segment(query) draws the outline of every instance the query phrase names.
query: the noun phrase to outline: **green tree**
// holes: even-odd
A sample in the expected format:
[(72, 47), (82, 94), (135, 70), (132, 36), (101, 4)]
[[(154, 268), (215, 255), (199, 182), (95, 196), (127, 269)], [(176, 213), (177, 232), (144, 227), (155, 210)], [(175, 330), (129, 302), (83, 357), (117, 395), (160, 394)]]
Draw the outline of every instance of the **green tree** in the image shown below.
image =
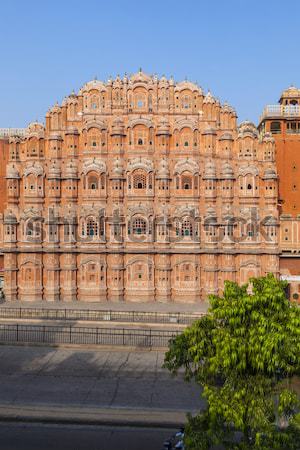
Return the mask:
[(291, 387), (291, 379), (300, 372), (300, 308), (290, 304), (285, 295), (286, 284), (270, 274), (265, 277), (251, 279), (251, 294), (248, 285), (239, 286), (232, 282), (225, 282), (224, 293), (222, 297), (210, 295), (210, 308), (207, 315), (194, 323), (181, 334), (172, 340), (165, 358), (165, 366), (174, 374), (183, 366), (187, 380), (193, 379), (203, 387), (203, 394), (207, 402), (207, 408), (195, 417), (189, 417), (185, 435), (185, 445), (188, 450), (200, 450), (216, 448), (241, 449), (300, 449), (300, 432), (293, 420), (299, 404), (299, 399)]

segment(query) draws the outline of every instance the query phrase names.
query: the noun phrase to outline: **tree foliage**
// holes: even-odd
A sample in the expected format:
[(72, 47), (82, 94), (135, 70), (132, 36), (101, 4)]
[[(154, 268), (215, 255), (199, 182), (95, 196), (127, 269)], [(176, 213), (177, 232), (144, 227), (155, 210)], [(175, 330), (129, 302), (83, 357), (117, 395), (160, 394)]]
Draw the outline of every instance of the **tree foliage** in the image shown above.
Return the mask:
[(299, 430), (293, 423), (292, 419), (296, 412), (299, 399), (291, 387), (290, 379), (300, 372), (300, 309), (290, 304), (285, 295), (285, 283), (277, 279), (270, 273), (267, 277), (253, 278), (250, 285), (239, 286), (235, 283), (226, 281), (223, 296), (210, 296), (210, 308), (207, 315), (194, 323), (172, 341), (165, 358), (165, 365), (174, 375), (179, 368), (184, 368), (186, 379), (193, 379), (203, 387), (203, 394), (207, 401), (207, 409), (194, 418), (189, 418), (186, 436), (186, 448), (198, 450), (214, 448), (218, 443), (222, 443), (223, 448), (237, 449), (258, 448), (262, 450), (280, 448), (293, 449), (300, 448), (300, 437)]

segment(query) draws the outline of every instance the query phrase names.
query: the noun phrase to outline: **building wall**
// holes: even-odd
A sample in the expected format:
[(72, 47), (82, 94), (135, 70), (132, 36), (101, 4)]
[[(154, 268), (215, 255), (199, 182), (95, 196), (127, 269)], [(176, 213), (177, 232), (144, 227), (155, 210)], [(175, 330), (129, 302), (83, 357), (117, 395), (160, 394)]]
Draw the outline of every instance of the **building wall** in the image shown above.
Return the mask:
[(56, 104), (46, 115), (46, 125), (32, 123), (22, 138), (11, 138), (9, 161), (7, 168), (7, 204), (3, 224), (5, 260), (5, 292), (7, 300), (34, 301), (129, 301), (194, 302), (205, 300), (210, 293), (221, 293), (225, 279), (244, 283), (251, 277), (273, 272), (279, 275), (278, 242), (278, 185), (275, 161), (274, 139), (268, 133), (261, 139), (254, 125), (246, 121), (237, 128), (235, 111), (227, 104), (222, 105), (209, 93), (205, 94), (196, 84), (150, 77), (141, 72), (129, 78), (110, 80), (106, 83), (94, 80), (86, 84), (77, 94), (73, 93), (60, 105)]
[(280, 224), (280, 232), (279, 241), (281, 253), (280, 260), (280, 271), (281, 277), (289, 282), (289, 295), (291, 300), (297, 300), (299, 295), (300, 277), (300, 185), (299, 181), (300, 167), (300, 90), (293, 86), (282, 92), (278, 105), (270, 105), (266, 107), (263, 113), (259, 127), (262, 136), (266, 132), (271, 132), (275, 140), (276, 150), (276, 162), (279, 179), (279, 202)]
[[(293, 217), (300, 213), (300, 134), (290, 135), (286, 133), (286, 121), (282, 120), (282, 133), (273, 135), (276, 147), (276, 162), (279, 179), (279, 192), (280, 210), (281, 214), (291, 214)], [(271, 121), (266, 123), (266, 130), (269, 131), (271, 123)]]
[[(2, 216), (6, 207), (6, 195), (7, 191), (6, 184), (6, 166), (8, 162), (9, 152), (9, 142), (8, 138), (0, 138), (0, 213)], [(3, 281), (4, 267), (4, 257), (2, 251), (2, 247), (0, 250), (0, 287)], [(0, 242), (3, 243), (3, 236), (0, 236)], [(1, 230), (0, 233), (1, 235)]]

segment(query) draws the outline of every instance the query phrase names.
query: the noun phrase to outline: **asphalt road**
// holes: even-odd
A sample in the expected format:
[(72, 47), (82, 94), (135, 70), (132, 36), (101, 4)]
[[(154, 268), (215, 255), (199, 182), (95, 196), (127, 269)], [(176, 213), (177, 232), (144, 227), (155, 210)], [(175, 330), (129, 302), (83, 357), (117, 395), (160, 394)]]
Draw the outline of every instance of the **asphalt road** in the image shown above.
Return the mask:
[(176, 378), (172, 378), (168, 371), (161, 368), (164, 357), (163, 352), (145, 351), (134, 352), (110, 350), (97, 350), (25, 346), (0, 346), (0, 405), (34, 405), (75, 406), (84, 407), (163, 409), (186, 412), (199, 409), (202, 403), (199, 387), (193, 384), (184, 382), (182, 374)]
[(0, 423), (0, 450), (161, 450), (163, 441), (173, 434), (174, 430), (166, 429), (138, 428), (121, 427), (117, 428), (89, 426), (55, 425), (27, 424)]

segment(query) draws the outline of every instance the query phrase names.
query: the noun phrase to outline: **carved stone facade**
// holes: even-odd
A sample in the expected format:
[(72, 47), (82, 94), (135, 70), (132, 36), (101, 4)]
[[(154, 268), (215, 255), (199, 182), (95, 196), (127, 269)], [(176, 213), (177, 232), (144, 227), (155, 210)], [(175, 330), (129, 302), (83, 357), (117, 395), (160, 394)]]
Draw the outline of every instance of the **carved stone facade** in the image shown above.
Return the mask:
[(7, 208), (4, 215), (5, 293), (7, 301), (123, 301), (198, 302), (206, 299), (209, 293), (220, 293), (225, 279), (245, 283), (249, 277), (279, 271), (278, 252), (277, 174), (274, 162), (275, 154), (274, 140), (268, 133), (261, 140), (254, 125), (246, 121), (237, 127), (235, 111), (227, 104), (222, 105), (209, 92), (205, 94), (199, 86), (187, 81), (176, 83), (171, 79), (151, 77), (140, 72), (129, 78), (110, 80), (106, 83), (94, 79), (48, 111), (45, 127), (38, 123), (30, 124), (24, 138), (11, 138), (9, 162), (7, 169)]

